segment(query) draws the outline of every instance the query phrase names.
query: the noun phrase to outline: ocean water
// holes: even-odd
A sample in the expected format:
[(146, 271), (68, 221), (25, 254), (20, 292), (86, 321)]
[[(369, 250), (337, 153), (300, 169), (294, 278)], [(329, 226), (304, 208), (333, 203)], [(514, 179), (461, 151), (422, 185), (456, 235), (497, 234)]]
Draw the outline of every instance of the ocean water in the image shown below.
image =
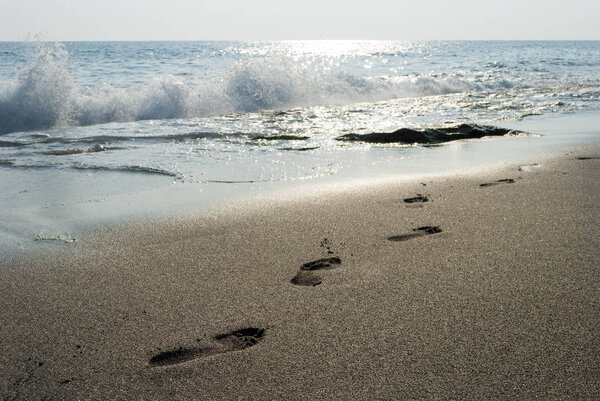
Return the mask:
[[(593, 140), (600, 110), (600, 42), (421, 42), (387, 41), (278, 41), (270, 42), (124, 42), (0, 43), (0, 230), (5, 242), (21, 244), (37, 236), (66, 236), (80, 224), (106, 219), (192, 210), (248, 194), (303, 183), (387, 177), (448, 170), (498, 161), (506, 154), (529, 154), (544, 146)], [(529, 134), (493, 139), (486, 138), (433, 148), (412, 143), (378, 144), (337, 140), (342, 135), (394, 131), (400, 128), (422, 129), (464, 123), (526, 129)], [(576, 129), (564, 122), (588, 121), (584, 128)]]

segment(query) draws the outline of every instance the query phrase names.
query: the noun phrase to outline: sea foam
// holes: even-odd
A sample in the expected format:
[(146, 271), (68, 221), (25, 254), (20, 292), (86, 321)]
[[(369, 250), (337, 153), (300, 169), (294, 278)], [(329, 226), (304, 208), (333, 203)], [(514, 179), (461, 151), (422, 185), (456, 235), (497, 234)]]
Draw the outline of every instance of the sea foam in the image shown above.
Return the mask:
[(387, 100), (397, 98), (439, 95), (508, 86), (506, 82), (488, 83), (484, 85), (471, 79), (450, 76), (412, 75), (389, 77), (364, 77), (344, 71), (300, 64), (291, 59), (278, 58), (249, 60), (236, 65), (225, 72), (222, 79), (203, 80), (198, 78), (167, 75), (157, 76), (145, 83), (123, 88), (107, 82), (89, 87), (75, 84), (69, 72), (67, 51), (60, 45), (38, 45), (38, 52), (30, 64), (22, 69), (15, 80), (0, 84), (0, 134), (57, 127), (82, 126), (115, 122), (127, 122), (143, 120), (199, 117), (323, 105), (336, 105)]

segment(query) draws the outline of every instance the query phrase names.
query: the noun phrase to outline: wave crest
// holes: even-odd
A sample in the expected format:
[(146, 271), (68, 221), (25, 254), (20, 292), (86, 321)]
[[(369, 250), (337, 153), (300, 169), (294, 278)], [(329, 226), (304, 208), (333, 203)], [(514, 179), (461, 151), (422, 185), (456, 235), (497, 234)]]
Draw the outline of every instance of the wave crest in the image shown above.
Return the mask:
[[(154, 119), (186, 118), (322, 105), (335, 105), (386, 100), (403, 97), (439, 95), (489, 88), (475, 81), (460, 77), (434, 76), (365, 77), (342, 71), (298, 64), (288, 59), (259, 59), (240, 64), (229, 71), (222, 79), (210, 81), (195, 80), (191, 77), (171, 76), (156, 77), (146, 84), (121, 89), (105, 83), (92, 87), (79, 87), (74, 84), (67, 67), (67, 54), (62, 45), (48, 46), (39, 45), (38, 53), (31, 65), (23, 69), (16, 80), (0, 87), (0, 134), (18, 131), (28, 131), (63, 126), (83, 126), (113, 122), (125, 122)], [(497, 87), (506, 87), (510, 83), (498, 82)]]
[(66, 67), (67, 52), (62, 45), (56, 45), (52, 47), (38, 45), (38, 52), (32, 65), (22, 69), (16, 81), (8, 84), (6, 89), (0, 91), (0, 133), (22, 130), (31, 130), (48, 128), (56, 125), (64, 121), (69, 109), (68, 105), (72, 97), (73, 85), (71, 78)]

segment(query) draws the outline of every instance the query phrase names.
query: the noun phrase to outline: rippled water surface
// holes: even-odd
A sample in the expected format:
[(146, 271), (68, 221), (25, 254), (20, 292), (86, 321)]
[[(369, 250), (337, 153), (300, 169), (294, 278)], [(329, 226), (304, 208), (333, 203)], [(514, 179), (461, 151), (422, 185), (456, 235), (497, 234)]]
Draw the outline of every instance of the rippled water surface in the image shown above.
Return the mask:
[[(314, 154), (345, 151), (334, 138), (344, 134), (389, 131), (404, 127), (434, 126), (446, 122), (480, 122), (496, 125), (534, 115), (571, 112), (598, 108), (600, 97), (600, 44), (596, 42), (463, 42), (311, 41), (303, 42), (137, 42), (40, 44), (0, 43), (0, 165), (9, 168), (91, 169), (160, 174), (190, 182), (278, 180), (304, 178), (331, 173), (331, 166), (307, 162), (305, 153)], [(222, 164), (238, 165), (224, 171)], [(256, 168), (238, 168), (251, 162)], [(284, 169), (271, 167), (280, 163), (287, 165)]]
[[(153, 185), (166, 185), (166, 192), (175, 193), (181, 185), (202, 192), (230, 193), (231, 189), (214, 189), (219, 185), (308, 181), (324, 177), (352, 177), (359, 170), (368, 177), (371, 166), (394, 162), (395, 169), (382, 169), (392, 175), (413, 170), (417, 164), (396, 164), (422, 153), (424, 148), (411, 143), (378, 144), (337, 140), (342, 135), (394, 131), (401, 128), (422, 129), (464, 123), (517, 128), (528, 121), (599, 112), (600, 100), (600, 42), (405, 42), (383, 41), (288, 41), (280, 42), (80, 42), (56, 44), (0, 43), (0, 180), (8, 188), (0, 202), (13, 214), (31, 215), (37, 206), (112, 201), (118, 205), (114, 194), (139, 193)], [(513, 138), (517, 148), (536, 146), (535, 140)], [(62, 197), (55, 184), (76, 186)], [(545, 135), (533, 125), (530, 133)], [(24, 204), (35, 208), (23, 211)]]

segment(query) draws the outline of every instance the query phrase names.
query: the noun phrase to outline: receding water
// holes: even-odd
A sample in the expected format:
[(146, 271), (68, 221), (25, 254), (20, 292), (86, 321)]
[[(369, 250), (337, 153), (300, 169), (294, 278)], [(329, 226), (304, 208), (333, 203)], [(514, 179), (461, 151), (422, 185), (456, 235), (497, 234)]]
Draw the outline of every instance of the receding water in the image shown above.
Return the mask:
[[(0, 136), (1, 230), (9, 239), (64, 232), (74, 221), (83, 223), (100, 219), (197, 209), (218, 202), (275, 187), (364, 178), (382, 178), (460, 168), (498, 161), (506, 154), (525, 154), (550, 143), (569, 143), (589, 139), (600, 108), (600, 42), (406, 42), (384, 41), (282, 41), (274, 42), (80, 42), (57, 44), (0, 43)], [(400, 128), (422, 129), (461, 123), (491, 125), (526, 131), (535, 136), (517, 136), (495, 140), (484, 139), (443, 146), (441, 150), (406, 143), (374, 144), (336, 140), (343, 135), (394, 131)], [(587, 128), (555, 132), (554, 127), (581, 119)]]

